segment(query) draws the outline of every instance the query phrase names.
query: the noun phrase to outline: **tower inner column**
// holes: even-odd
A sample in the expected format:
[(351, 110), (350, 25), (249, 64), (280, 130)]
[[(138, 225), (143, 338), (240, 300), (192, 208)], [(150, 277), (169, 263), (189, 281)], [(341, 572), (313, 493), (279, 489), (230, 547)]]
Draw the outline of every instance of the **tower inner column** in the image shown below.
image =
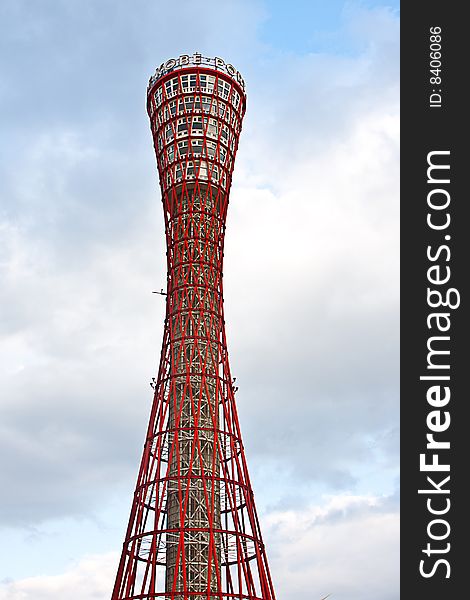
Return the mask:
[(220, 577), (221, 546), (220, 541), (220, 462), (218, 445), (222, 443), (218, 436), (219, 420), (219, 393), (220, 336), (222, 325), (222, 292), (221, 288), (223, 231), (220, 211), (221, 193), (210, 185), (196, 184), (177, 187), (173, 196), (177, 203), (169, 211), (170, 246), (168, 250), (169, 275), (167, 307), (170, 330), (170, 398), (168, 424), (169, 434), (166, 565), (166, 591), (172, 593), (184, 591), (202, 593), (217, 589), (217, 581)]

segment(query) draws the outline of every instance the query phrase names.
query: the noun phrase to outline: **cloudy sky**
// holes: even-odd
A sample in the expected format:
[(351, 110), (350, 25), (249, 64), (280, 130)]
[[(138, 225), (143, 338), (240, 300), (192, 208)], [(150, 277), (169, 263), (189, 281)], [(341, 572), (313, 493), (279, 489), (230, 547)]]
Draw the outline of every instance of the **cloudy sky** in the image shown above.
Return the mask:
[(315, 600), (331, 592), (333, 600), (395, 600), (398, 596), (398, 70), (399, 11), (396, 0), (342, 1), (233, 0), (229, 1), (97, 0), (0, 0), (0, 474), (0, 599), (9, 600), (109, 599), (124, 534), (152, 396), (149, 382), (158, 367), (165, 299), (150, 292), (165, 285), (165, 254), (159, 186), (145, 106), (147, 79), (164, 59), (195, 51), (224, 57), (241, 71), (247, 83), (248, 105), (235, 168), (227, 226), (224, 278), (227, 331), (232, 373), (237, 377), (239, 410), (247, 457), (278, 600)]

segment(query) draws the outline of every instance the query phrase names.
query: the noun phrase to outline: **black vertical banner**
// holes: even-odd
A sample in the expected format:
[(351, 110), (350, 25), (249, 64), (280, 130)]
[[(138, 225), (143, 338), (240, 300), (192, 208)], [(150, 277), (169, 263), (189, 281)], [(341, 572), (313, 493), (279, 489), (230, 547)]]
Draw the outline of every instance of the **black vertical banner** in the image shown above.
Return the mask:
[(463, 91), (467, 88), (469, 24), (464, 17), (465, 3), (428, 0), (424, 2), (405, 2), (401, 10), (401, 58), (402, 76), (401, 99), (402, 122), (401, 151), (402, 172), (401, 189), (401, 547), (401, 598), (441, 600), (453, 597), (470, 597), (470, 566), (468, 544), (470, 502), (469, 469), (470, 420), (465, 419), (470, 401), (465, 379), (470, 377), (468, 268), (470, 231), (467, 219), (470, 197), (463, 184), (470, 174), (470, 168), (466, 165), (468, 153), (464, 140), (469, 136), (468, 102)]

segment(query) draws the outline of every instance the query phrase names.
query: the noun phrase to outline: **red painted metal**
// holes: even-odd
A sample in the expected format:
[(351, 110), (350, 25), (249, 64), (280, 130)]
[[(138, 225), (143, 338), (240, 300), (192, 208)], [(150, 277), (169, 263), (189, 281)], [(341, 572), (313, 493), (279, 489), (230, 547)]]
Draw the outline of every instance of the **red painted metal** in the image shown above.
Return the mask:
[(159, 171), (166, 231), (167, 255), (167, 292), (165, 325), (159, 370), (145, 444), (112, 600), (163, 598), (170, 599), (225, 599), (274, 600), (274, 592), (258, 520), (241, 437), (228, 358), (224, 321), (222, 275), (225, 222), (233, 169), (246, 102), (245, 91), (233, 71), (220, 69), (220, 58), (213, 68), (197, 64), (185, 64), (151, 79), (148, 92), (148, 109)]

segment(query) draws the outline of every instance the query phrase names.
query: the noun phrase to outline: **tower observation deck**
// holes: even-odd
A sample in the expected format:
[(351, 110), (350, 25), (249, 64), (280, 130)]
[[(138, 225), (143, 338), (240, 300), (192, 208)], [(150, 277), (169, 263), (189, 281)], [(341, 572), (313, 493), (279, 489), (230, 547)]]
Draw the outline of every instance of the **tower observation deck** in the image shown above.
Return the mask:
[(229, 367), (224, 322), (222, 275), (225, 223), (235, 157), (246, 104), (245, 85), (239, 71), (219, 58), (206, 58), (197, 53), (168, 60), (159, 67), (148, 83), (147, 105), (160, 179), (165, 225), (167, 252), (166, 316), (160, 363), (148, 428), (128, 525), (113, 593), (112, 600), (148, 599), (161, 598), (178, 600), (227, 599), (274, 600), (274, 593), (247, 468), (235, 403), (235, 390)]

